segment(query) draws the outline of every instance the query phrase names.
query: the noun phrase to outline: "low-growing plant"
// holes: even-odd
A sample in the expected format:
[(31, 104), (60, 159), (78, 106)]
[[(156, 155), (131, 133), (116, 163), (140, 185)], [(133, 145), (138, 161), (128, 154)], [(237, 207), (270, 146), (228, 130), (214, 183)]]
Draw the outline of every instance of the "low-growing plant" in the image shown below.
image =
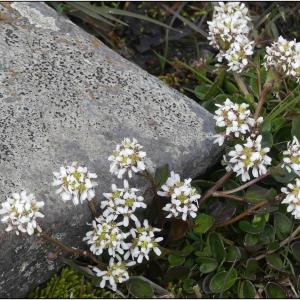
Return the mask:
[[(167, 297), (282, 298), (298, 298), (300, 291), (300, 142), (300, 92), (299, 88), (300, 68), (300, 44), (295, 41), (289, 41), (280, 36), (266, 48), (258, 47), (260, 39), (245, 4), (237, 2), (220, 3), (215, 6), (212, 21), (208, 22), (209, 29), (208, 40), (218, 53), (215, 58), (219, 65), (212, 65), (214, 60), (203, 62), (197, 67), (189, 67), (202, 83), (194, 91), (202, 105), (214, 114), (217, 134), (211, 138), (224, 150), (222, 165), (204, 177), (193, 179), (183, 179), (166, 165), (160, 166), (153, 173), (143, 147), (133, 138), (126, 138), (118, 145), (109, 158), (111, 174), (123, 180), (123, 186), (113, 184), (110, 192), (104, 193), (99, 206), (96, 201), (95, 190), (97, 175), (76, 163), (62, 167), (54, 175), (53, 185), (57, 187), (57, 193), (63, 201), (72, 201), (76, 206), (87, 202), (93, 217), (91, 228), (84, 238), (90, 250), (84, 250), (70, 247), (55, 239), (45, 231), (37, 219), (44, 217), (40, 211), (45, 202), (35, 200), (34, 195), (23, 192), (14, 194), (1, 205), (2, 222), (7, 224), (7, 231), (32, 234), (55, 245), (72, 256), (64, 262), (97, 280), (96, 287), (113, 289), (120, 297), (160, 298)], [(148, 179), (150, 188), (145, 192), (152, 193), (153, 202), (146, 204), (139, 190), (129, 186), (132, 176), (142, 176)]]

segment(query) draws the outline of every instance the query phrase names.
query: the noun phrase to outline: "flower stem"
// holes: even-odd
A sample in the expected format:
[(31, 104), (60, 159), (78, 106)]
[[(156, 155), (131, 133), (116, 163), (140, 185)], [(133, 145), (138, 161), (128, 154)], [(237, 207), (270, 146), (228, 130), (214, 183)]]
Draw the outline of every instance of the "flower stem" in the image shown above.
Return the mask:
[(243, 94), (246, 96), (249, 95), (249, 91), (248, 91), (247, 87), (242, 79), (238, 73), (234, 73), (233, 75), (237, 84), (238, 84), (240, 91), (244, 93)]
[(230, 177), (233, 173), (231, 170), (230, 172), (226, 172), (214, 185), (214, 186), (209, 189), (204, 195), (204, 196), (200, 198), (198, 204), (199, 202), (199, 206), (200, 205), (207, 201), (213, 194), (214, 193), (224, 185), (224, 184)]
[(98, 216), (95, 204), (95, 198), (94, 198), (90, 201), (86, 201), (88, 202), (88, 206), (90, 210), (93, 217), (93, 218), (97, 218)]
[(214, 197), (221, 197), (230, 199), (238, 201), (244, 202), (244, 199), (241, 197), (234, 195), (226, 194), (226, 193), (219, 191), (221, 192), (215, 192), (211, 195)]
[(266, 99), (266, 97), (271, 90), (273, 86), (273, 81), (270, 82), (264, 85), (262, 92), (260, 94), (258, 102), (255, 110), (254, 117), (255, 120), (260, 116), (264, 103)]
[(238, 187), (237, 188), (222, 192), (223, 194), (227, 195), (232, 194), (245, 189), (246, 188), (251, 186), (256, 183), (260, 181), (264, 178), (270, 175), (270, 174), (269, 170), (268, 172), (248, 182)]
[(89, 258), (96, 264), (104, 268), (108, 267), (105, 264), (97, 259), (93, 254), (88, 251), (83, 250), (76, 248), (70, 247), (64, 244), (58, 240), (47, 234), (48, 233), (40, 232), (42, 233), (38, 233), (38, 236), (44, 240), (59, 247), (64, 252), (80, 256)]
[(254, 212), (260, 208), (268, 205), (269, 203), (269, 201), (268, 200), (264, 200), (259, 202), (255, 205), (251, 206), (246, 210), (242, 213), (231, 219), (219, 224), (217, 224), (212, 228), (218, 228), (226, 226), (234, 223), (250, 215)]

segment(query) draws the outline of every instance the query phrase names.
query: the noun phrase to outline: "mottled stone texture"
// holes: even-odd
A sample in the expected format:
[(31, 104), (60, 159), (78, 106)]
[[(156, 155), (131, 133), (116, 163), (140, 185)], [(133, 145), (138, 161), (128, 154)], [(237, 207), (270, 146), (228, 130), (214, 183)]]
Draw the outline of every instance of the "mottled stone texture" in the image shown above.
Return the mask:
[[(82, 245), (81, 240), (87, 228), (86, 223), (89, 219), (89, 211), (85, 205), (74, 208), (71, 203), (65, 204), (57, 198), (51, 186), (52, 172), (64, 162), (78, 161), (85, 164), (99, 175), (98, 196), (109, 190), (112, 181), (119, 183), (109, 173), (109, 164), (107, 158), (117, 143), (124, 137), (135, 137), (143, 144), (155, 167), (168, 162), (173, 169), (185, 176), (194, 176), (203, 172), (216, 161), (221, 151), (212, 141), (214, 123), (211, 115), (196, 103), (174, 90), (169, 88), (156, 78), (124, 59), (97, 40), (57, 13), (44, 3), (24, 3), (4, 3), (0, 4), (0, 151), (0, 193), (2, 202), (11, 192), (25, 189), (35, 193), (39, 199), (44, 200), (46, 218), (42, 222), (43, 227), (65, 242), (75, 246)], [(47, 260), (47, 253), (51, 247), (43, 245), (34, 237), (30, 238), (26, 236), (19, 237), (4, 232), (4, 226), (0, 225), (0, 297), (24, 297), (28, 290), (46, 280), (50, 274), (60, 266), (60, 261)], [(139, 181), (145, 189), (147, 183)]]

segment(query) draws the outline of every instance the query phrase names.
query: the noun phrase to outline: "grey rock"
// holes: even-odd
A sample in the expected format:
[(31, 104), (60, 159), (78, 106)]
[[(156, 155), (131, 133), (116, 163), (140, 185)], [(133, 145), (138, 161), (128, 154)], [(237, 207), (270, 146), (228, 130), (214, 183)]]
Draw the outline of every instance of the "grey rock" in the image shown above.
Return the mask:
[[(71, 246), (83, 246), (82, 238), (89, 227), (85, 223), (91, 219), (86, 205), (74, 207), (71, 203), (64, 203), (56, 196), (51, 184), (53, 171), (65, 162), (77, 161), (86, 164), (91, 171), (98, 173), (99, 185), (96, 192), (100, 200), (103, 192), (109, 191), (112, 182), (122, 183), (110, 175), (108, 157), (117, 144), (125, 137), (135, 137), (143, 145), (155, 168), (166, 163), (183, 176), (193, 177), (202, 173), (218, 159), (221, 149), (213, 144), (214, 124), (211, 114), (194, 102), (112, 51), (98, 40), (84, 31), (43, 3), (37, 2), (28, 3), (24, 2), (6, 3), (1, 2), (0, 7), (0, 129), (0, 193), (2, 202), (13, 192), (24, 189), (35, 193), (38, 199), (46, 201), (44, 211), (46, 218), (41, 221), (43, 228)], [(0, 297), (24, 297), (29, 290), (48, 279), (51, 274), (61, 266), (60, 260), (49, 260), (47, 254), (53, 248), (42, 243), (35, 237), (22, 236), (18, 237), (11, 233), (4, 232), (4, 226), (0, 224)], [(132, 184), (141, 184), (144, 190), (148, 183), (136, 178)]]

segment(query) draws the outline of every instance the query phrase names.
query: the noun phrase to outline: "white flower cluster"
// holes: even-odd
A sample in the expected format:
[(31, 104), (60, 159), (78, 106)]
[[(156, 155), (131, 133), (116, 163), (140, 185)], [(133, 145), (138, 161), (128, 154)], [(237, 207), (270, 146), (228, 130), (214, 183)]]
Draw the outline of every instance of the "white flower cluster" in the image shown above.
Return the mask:
[(95, 272), (97, 277), (102, 277), (102, 280), (99, 287), (104, 288), (106, 284), (106, 281), (108, 281), (112, 289), (112, 290), (116, 291), (117, 289), (117, 284), (120, 283), (127, 281), (129, 279), (128, 268), (128, 267), (132, 266), (136, 263), (134, 262), (123, 262), (119, 256), (117, 256), (117, 261), (113, 258), (110, 259), (109, 264), (107, 268), (107, 270), (103, 271), (96, 267), (93, 267), (93, 271)]
[(263, 149), (261, 143), (262, 139), (262, 135), (258, 135), (255, 140), (248, 137), (246, 142), (242, 145), (239, 144), (235, 145), (235, 150), (228, 152), (229, 160), (224, 156), (224, 161), (226, 165), (226, 170), (229, 171), (233, 170), (238, 176), (242, 175), (241, 176), (242, 181), (250, 180), (250, 171), (255, 178), (266, 173), (267, 171), (266, 165), (267, 166), (271, 164), (271, 158), (265, 154), (271, 150), (267, 147)]
[(147, 206), (142, 196), (137, 196), (136, 194), (139, 190), (135, 188), (130, 188), (127, 180), (124, 180), (124, 188), (118, 188), (114, 183), (112, 186), (112, 193), (103, 193), (104, 197), (108, 200), (101, 202), (101, 208), (104, 209), (103, 216), (109, 221), (116, 220), (119, 216), (123, 218), (122, 225), (126, 227), (129, 225), (129, 221), (130, 219), (134, 221), (136, 226), (140, 226), (140, 223), (138, 219), (135, 214), (134, 214), (137, 208), (146, 208)]
[(287, 150), (283, 152), (284, 157), (283, 158), (283, 162), (284, 162), (283, 166), (285, 166), (290, 173), (292, 169), (294, 172), (299, 172), (300, 170), (300, 144), (297, 138), (297, 137), (294, 136), (292, 141), (288, 142), (287, 146)]
[(130, 138), (125, 138), (121, 143), (117, 145), (115, 150), (111, 156), (109, 156), (108, 160), (111, 161), (110, 172), (115, 175), (119, 178), (122, 178), (127, 171), (130, 179), (132, 176), (132, 172), (137, 173), (145, 170), (145, 166), (144, 159), (146, 155), (146, 152), (140, 151), (143, 147), (140, 145), (134, 137), (131, 142)]
[(45, 216), (39, 211), (44, 205), (44, 201), (36, 201), (36, 200), (33, 194), (27, 194), (25, 190), (20, 193), (13, 193), (12, 196), (2, 203), (2, 207), (0, 210), (0, 215), (3, 215), (1, 222), (7, 225), (6, 231), (10, 231), (14, 230), (18, 236), (20, 232), (27, 233), (31, 236), (35, 230), (42, 231), (36, 221), (37, 218), (42, 218)]
[(182, 220), (186, 221), (189, 216), (195, 218), (197, 214), (198, 208), (198, 200), (201, 196), (197, 193), (196, 189), (191, 186), (191, 179), (186, 179), (183, 181), (180, 180), (180, 176), (172, 171), (170, 175), (165, 184), (161, 187), (162, 191), (158, 191), (157, 194), (164, 197), (171, 197), (171, 203), (167, 203), (163, 209), (163, 210), (168, 212), (167, 218), (176, 217), (181, 216)]
[(220, 51), (217, 57), (218, 61), (222, 62), (224, 58), (228, 61), (229, 70), (239, 73), (249, 64), (249, 57), (253, 54), (254, 42), (249, 40), (248, 36), (252, 27), (250, 18), (248, 15), (248, 9), (244, 3), (236, 2), (218, 2), (219, 6), (215, 6), (212, 21), (208, 21), (209, 31), (208, 39), (213, 47)]
[(271, 47), (266, 47), (266, 52), (264, 65), (267, 70), (272, 67), (280, 73), (289, 76), (295, 77), (298, 82), (300, 81), (300, 43), (295, 40), (291, 41), (286, 40), (281, 36), (279, 36), (278, 40), (272, 43)]
[(73, 201), (74, 205), (78, 205), (79, 203), (83, 203), (86, 199), (90, 201), (94, 198), (95, 194), (94, 188), (98, 184), (92, 180), (97, 178), (97, 174), (88, 172), (87, 167), (77, 166), (77, 162), (73, 162), (70, 166), (61, 166), (59, 172), (53, 172), (54, 176), (53, 185), (59, 187), (56, 192), (56, 193), (61, 195), (62, 200), (65, 202), (71, 200)]
[(129, 246), (125, 241), (129, 234), (123, 232), (119, 226), (121, 225), (120, 223), (108, 222), (103, 217), (99, 217), (94, 220), (92, 224), (93, 230), (86, 233), (86, 237), (82, 240), (87, 241), (87, 243), (90, 247), (91, 252), (97, 255), (101, 255), (106, 248), (110, 256), (115, 257), (116, 253), (123, 255), (125, 250), (127, 250)]
[(153, 250), (157, 256), (161, 256), (161, 251), (158, 246), (158, 243), (164, 239), (161, 237), (155, 238), (154, 233), (162, 231), (160, 229), (149, 226), (148, 220), (144, 220), (143, 225), (139, 227), (130, 229), (130, 232), (133, 238), (129, 251), (125, 254), (124, 259), (128, 259), (131, 254), (132, 259), (137, 259), (137, 262), (140, 263), (144, 260), (143, 259), (149, 260), (149, 253)]
[(298, 178), (297, 178), (294, 184), (289, 183), (287, 186), (288, 187), (281, 188), (281, 191), (285, 194), (287, 195), (285, 199), (281, 203), (288, 204), (287, 211), (292, 213), (292, 214), (296, 219), (300, 219), (300, 179)]
[(255, 121), (249, 109), (249, 105), (245, 103), (240, 104), (234, 103), (229, 99), (227, 98), (224, 104), (215, 104), (218, 108), (215, 112), (214, 118), (216, 121), (216, 126), (221, 128), (225, 128), (224, 134), (218, 134), (214, 136), (216, 138), (214, 142), (219, 144), (220, 146), (223, 145), (225, 140), (229, 139), (234, 137), (243, 139), (245, 134), (250, 133), (252, 128), (262, 123), (263, 119), (262, 116)]

